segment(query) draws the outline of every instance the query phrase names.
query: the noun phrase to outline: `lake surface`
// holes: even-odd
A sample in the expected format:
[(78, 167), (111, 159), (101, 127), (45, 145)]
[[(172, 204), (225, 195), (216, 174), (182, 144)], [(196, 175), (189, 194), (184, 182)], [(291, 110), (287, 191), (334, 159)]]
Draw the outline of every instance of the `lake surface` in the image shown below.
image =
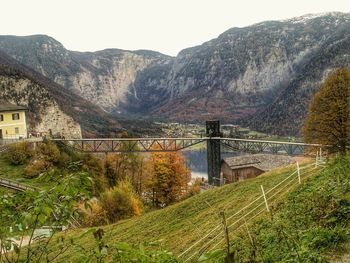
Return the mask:
[[(208, 178), (207, 163), (207, 151), (205, 150), (192, 150), (188, 151), (183, 151), (184, 156), (186, 157), (187, 165), (191, 170), (192, 172), (191, 171), (192, 178), (202, 178), (202, 177), (206, 179)], [(244, 155), (244, 153), (238, 152), (225, 152), (221, 153), (221, 158), (225, 158), (230, 157)]]

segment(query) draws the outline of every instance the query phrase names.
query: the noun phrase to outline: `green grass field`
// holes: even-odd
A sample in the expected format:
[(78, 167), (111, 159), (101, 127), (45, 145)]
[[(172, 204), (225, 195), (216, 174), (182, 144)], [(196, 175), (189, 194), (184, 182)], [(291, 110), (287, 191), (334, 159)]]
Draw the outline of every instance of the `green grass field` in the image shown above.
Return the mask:
[[(110, 248), (108, 255), (102, 262), (112, 262), (118, 250), (111, 248), (123, 242), (136, 246), (147, 243), (157, 243), (155, 250), (170, 251), (185, 262), (197, 262), (199, 257), (205, 258), (203, 262), (223, 262), (225, 240), (223, 232), (222, 211), (226, 216), (230, 239), (232, 243), (231, 249), (242, 262), (250, 262), (252, 255), (256, 259), (268, 262), (294, 262), (297, 257), (300, 262), (327, 262), (327, 257), (344, 254), (341, 246), (350, 239), (350, 232), (346, 229), (350, 221), (349, 176), (350, 167), (348, 159), (341, 161), (337, 160), (315, 167), (314, 160), (298, 158), (301, 169), (301, 184), (298, 183), (298, 174), (295, 164), (268, 172), (254, 179), (244, 181), (209, 190), (163, 209), (152, 211), (136, 217), (101, 227), (71, 230), (57, 234), (50, 244), (49, 249), (54, 254), (63, 246), (58, 237), (65, 237), (67, 248), (53, 262), (80, 262), (84, 256), (94, 254), (98, 245), (92, 234), (98, 228), (104, 229), (103, 244)], [(22, 178), (23, 166), (9, 166), (5, 159), (0, 159), (0, 173), (13, 180), (28, 180), (27, 184), (41, 184), (41, 182)], [(264, 189), (270, 213), (268, 213), (262, 194), (261, 185)], [(7, 192), (0, 188), (0, 194)], [(216, 257), (211, 261), (212, 254)], [(261, 254), (256, 255), (254, 250)], [(75, 240), (71, 244), (69, 240)]]
[[(50, 187), (50, 182), (44, 182), (39, 179), (41, 178), (29, 179), (24, 177), (24, 175), (23, 171), (25, 167), (25, 165), (12, 165), (8, 163), (4, 156), (0, 154), (0, 178), (5, 179), (16, 182), (20, 184), (21, 184), (38, 188)], [(5, 191), (4, 187), (2, 191)]]
[[(221, 231), (221, 225), (222, 219), (219, 212), (225, 211), (227, 217), (232, 217), (230, 221), (242, 215), (233, 216), (239, 210), (261, 195), (261, 184), (267, 191), (283, 180), (296, 170), (296, 166), (292, 165), (287, 167), (275, 170), (264, 174), (255, 179), (245, 181), (228, 185), (210, 190), (163, 209), (151, 212), (138, 217), (122, 221), (112, 225), (104, 226), (105, 239), (108, 244), (112, 244), (119, 241), (124, 241), (133, 244), (138, 244), (146, 242), (157, 242), (161, 244), (164, 249), (171, 251), (176, 255), (178, 255), (200, 239), (214, 228), (218, 227), (216, 231), (209, 235), (207, 239), (197, 245), (191, 250), (195, 251), (201, 247), (208, 239), (212, 238)], [(81, 236), (86, 230), (79, 229), (70, 233), (70, 236), (87, 249), (94, 248), (95, 244), (91, 234), (87, 235)], [(61, 256), (61, 263), (69, 258), (72, 262), (75, 261), (76, 254), (73, 249), (68, 249), (68, 251)], [(293, 184), (297, 182), (297, 175), (293, 175)], [(264, 209), (264, 202), (259, 209)], [(315, 172), (310, 171), (309, 175)]]

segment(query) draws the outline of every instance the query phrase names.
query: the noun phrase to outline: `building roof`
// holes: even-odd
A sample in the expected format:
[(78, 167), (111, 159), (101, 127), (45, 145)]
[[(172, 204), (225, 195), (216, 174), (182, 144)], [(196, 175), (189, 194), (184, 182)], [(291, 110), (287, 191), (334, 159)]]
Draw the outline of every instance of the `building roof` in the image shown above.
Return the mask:
[(9, 101), (1, 100), (0, 98), (0, 112), (17, 111), (24, 111), (28, 110), (28, 108), (24, 106), (17, 105), (7, 102)]
[(295, 163), (295, 162), (292, 157), (288, 156), (281, 155), (267, 154), (255, 154), (253, 155), (248, 155), (233, 157), (225, 158), (224, 160), (228, 165), (231, 169), (238, 169), (250, 167), (254, 167), (263, 171), (268, 171), (281, 166), (285, 166), (290, 164)]

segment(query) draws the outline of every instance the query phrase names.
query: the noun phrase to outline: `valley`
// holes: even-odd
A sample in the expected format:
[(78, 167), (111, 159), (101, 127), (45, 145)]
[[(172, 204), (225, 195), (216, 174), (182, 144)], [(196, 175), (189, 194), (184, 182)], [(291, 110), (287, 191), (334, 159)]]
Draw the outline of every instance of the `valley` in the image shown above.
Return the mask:
[[(308, 16), (278, 21), (268, 21), (241, 28), (231, 28), (216, 38), (201, 45), (182, 50), (175, 58), (153, 51), (142, 50), (132, 51), (116, 49), (110, 49), (94, 52), (80, 52), (67, 50), (60, 42), (46, 35), (20, 36), (0, 36), (0, 49), (18, 62), (27, 66), (69, 91), (93, 104), (120, 121), (119, 128), (123, 127), (135, 134), (139, 133), (127, 119), (132, 116), (133, 121), (147, 119), (147, 123), (139, 122), (147, 134), (147, 127), (153, 120), (199, 124), (211, 119), (219, 119), (227, 123), (237, 123), (261, 132), (285, 136), (300, 136), (300, 130), (307, 111), (307, 105), (312, 95), (317, 91), (320, 84), (331, 71), (338, 67), (350, 65), (348, 44), (350, 33), (350, 14), (333, 12), (314, 16)], [(101, 123), (98, 134), (109, 135), (110, 131), (100, 131), (107, 128), (107, 123)], [(83, 122), (89, 135), (92, 128), (85, 119)], [(159, 127), (153, 126), (153, 132)], [(96, 134), (95, 127), (91, 134)]]
[[(0, 35), (0, 263), (41, 262), (200, 263), (273, 262), (334, 262), (348, 256), (350, 237), (350, 156), (350, 13), (327, 12), (279, 20), (269, 20), (242, 27), (232, 27), (202, 44), (182, 49), (177, 55), (171, 56), (151, 50), (126, 50), (112, 47), (96, 51), (79, 51), (66, 48), (60, 40), (46, 34), (24, 35)], [(118, 25), (110, 32), (117, 36), (120, 29), (131, 21)]]

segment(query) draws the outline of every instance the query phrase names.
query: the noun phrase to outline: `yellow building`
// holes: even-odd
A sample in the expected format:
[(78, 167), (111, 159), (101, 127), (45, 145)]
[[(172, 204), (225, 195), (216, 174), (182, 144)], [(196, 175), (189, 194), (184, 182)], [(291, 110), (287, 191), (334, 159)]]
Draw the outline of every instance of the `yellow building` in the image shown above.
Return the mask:
[(27, 138), (27, 129), (25, 112), (27, 111), (27, 107), (15, 105), (4, 101), (0, 100), (0, 139), (12, 139)]

